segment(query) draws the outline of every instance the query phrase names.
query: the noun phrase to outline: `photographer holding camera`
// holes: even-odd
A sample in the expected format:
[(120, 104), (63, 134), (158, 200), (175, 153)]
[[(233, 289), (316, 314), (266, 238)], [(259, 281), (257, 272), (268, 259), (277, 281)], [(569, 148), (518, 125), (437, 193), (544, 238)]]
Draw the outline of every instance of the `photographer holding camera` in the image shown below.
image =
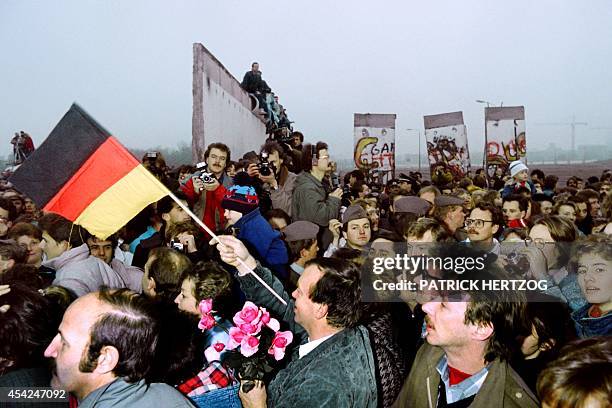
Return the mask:
[(297, 175), (289, 170), (286, 165), (288, 158), (282, 146), (277, 142), (273, 140), (269, 140), (262, 146), (258, 164), (250, 164), (247, 171), (250, 177), (258, 177), (264, 185), (264, 189), (268, 190), (273, 209), (281, 209), (291, 216), (293, 192)]
[(212, 143), (208, 147), (204, 154), (204, 163), (198, 164), (196, 172), (188, 182), (181, 186), (181, 189), (185, 194), (196, 215), (198, 215), (208, 227), (214, 231), (223, 229), (225, 220), (221, 206), (221, 202), (228, 188), (233, 185), (231, 178), (226, 174), (226, 167), (230, 160), (230, 150), (228, 146), (222, 143)]

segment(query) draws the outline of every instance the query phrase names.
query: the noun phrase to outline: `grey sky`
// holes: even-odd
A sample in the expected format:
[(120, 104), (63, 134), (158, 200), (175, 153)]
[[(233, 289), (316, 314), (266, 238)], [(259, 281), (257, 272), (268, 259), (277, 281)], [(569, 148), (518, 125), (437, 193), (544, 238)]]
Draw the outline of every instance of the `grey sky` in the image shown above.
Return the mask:
[(0, 112), (0, 156), (9, 153), (12, 133), (22, 129), (31, 133), (37, 147), (75, 100), (129, 147), (169, 146), (191, 141), (191, 118), (192, 42), (202, 42), (240, 81), (253, 60), (260, 62), (263, 74), (308, 140), (330, 140), (332, 155), (348, 157), (352, 150), (353, 112), (396, 113), (398, 152), (416, 151), (415, 133), (405, 128), (423, 128), (423, 115), (463, 110), (471, 152), (483, 151), (483, 106), (475, 103), (476, 98), (506, 105), (525, 105), (528, 149), (542, 149), (552, 142), (568, 147), (570, 127), (537, 126), (541, 122), (570, 122), (573, 114), (590, 126), (577, 128), (577, 145), (612, 143), (612, 3), (608, 0), (571, 1), (549, 0), (500, 2), (487, 0), (437, 1), (266, 1), (38, 1), (0, 0), (0, 89), (3, 97)]

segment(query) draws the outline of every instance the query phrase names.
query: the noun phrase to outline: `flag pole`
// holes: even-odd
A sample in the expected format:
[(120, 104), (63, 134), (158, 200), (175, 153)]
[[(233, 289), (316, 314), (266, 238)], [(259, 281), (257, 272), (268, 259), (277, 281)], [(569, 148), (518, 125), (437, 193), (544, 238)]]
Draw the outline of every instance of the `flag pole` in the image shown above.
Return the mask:
[[(190, 217), (212, 237), (218, 241), (218, 245), (223, 245), (218, 238), (218, 236), (205, 225), (203, 221), (198, 218), (183, 202), (171, 192), (169, 192), (169, 196), (187, 213)], [(249, 273), (255, 277), (259, 282), (263, 286), (280, 301), (283, 305), (287, 306), (287, 302), (275, 291), (257, 274), (249, 267), (239, 258), (237, 258), (239, 263), (247, 269)]]

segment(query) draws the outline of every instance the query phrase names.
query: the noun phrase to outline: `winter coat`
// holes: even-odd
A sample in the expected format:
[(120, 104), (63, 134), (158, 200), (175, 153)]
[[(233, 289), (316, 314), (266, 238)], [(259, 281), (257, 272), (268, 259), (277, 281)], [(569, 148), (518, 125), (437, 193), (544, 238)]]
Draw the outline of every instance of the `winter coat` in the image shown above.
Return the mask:
[[(514, 370), (506, 363), (496, 359), (491, 363), (485, 380), (469, 408), (494, 408), (498, 407), (511, 408), (539, 408), (538, 400)], [(436, 367), (445, 352), (441, 348), (424, 343), (419, 350), (409, 375), (393, 407), (428, 408), (432, 408), (437, 406), (439, 384), (441, 380)]]
[(297, 176), (293, 194), (292, 213), (293, 221), (306, 220), (324, 227), (328, 227), (329, 221), (338, 217), (341, 201), (339, 198), (328, 196), (323, 186), (322, 182), (317, 179), (309, 172), (304, 172)]
[(114, 258), (111, 262), (110, 267), (121, 276), (122, 279), (125, 283), (127, 288), (137, 293), (142, 293), (142, 284), (143, 270), (137, 267), (133, 266), (128, 266), (118, 259)]
[[(511, 184), (506, 184), (503, 189), (502, 194), (502, 198), (506, 198), (516, 193), (517, 190), (521, 187), (523, 187), (518, 183), (514, 182)], [(534, 195), (536, 192), (535, 187), (532, 181), (531, 180), (527, 180), (524, 185), (524, 187), (528, 187), (531, 191), (531, 195)]]
[[(268, 407), (289, 407), (293, 408), (314, 407), (349, 407), (372, 408), (377, 407), (377, 395), (374, 359), (367, 330), (360, 325), (355, 328), (346, 328), (326, 340), (309, 353), (300, 359), (296, 346), (287, 366), (278, 373), (267, 388)], [(302, 326), (295, 322), (294, 302), (284, 290), (281, 282), (273, 276), (269, 270), (258, 265), (254, 271), (288, 303), (285, 307), (250, 274), (238, 277), (242, 289), (248, 299), (258, 305), (266, 308), (288, 325), (294, 336), (294, 345), (307, 343), (307, 334)]]
[(588, 304), (583, 307), (573, 312), (571, 316), (575, 324), (576, 330), (579, 337), (582, 338), (605, 335), (612, 335), (612, 313), (608, 313), (597, 318), (587, 315), (592, 304)]
[[(56, 277), (52, 285), (59, 285), (71, 290), (79, 297), (91, 292), (98, 291), (102, 285), (111, 288), (128, 288), (135, 290), (139, 288), (129, 287), (123, 277), (100, 259), (89, 255), (89, 250), (88, 245), (84, 244), (78, 247), (70, 249), (59, 256), (43, 263), (44, 266), (49, 267), (56, 270)], [(128, 280), (132, 283), (132, 278)]]
[(234, 225), (234, 227), (240, 229), (237, 238), (244, 241), (247, 245), (256, 250), (256, 257), (264, 263), (282, 276), (286, 275), (286, 267), (289, 261), (287, 252), (287, 248), (281, 238), (280, 232), (274, 230), (261, 214), (258, 208), (241, 217)]
[(282, 166), (278, 183), (278, 188), (275, 190), (270, 190), (270, 197), (272, 204), (272, 208), (277, 209), (281, 209), (284, 211), (290, 216), (292, 215), (292, 205), (293, 193), (295, 185), (295, 182), (298, 176), (294, 173), (290, 172), (285, 166)]
[(181, 185), (181, 189), (187, 198), (187, 200), (192, 207), (195, 214), (202, 219), (205, 225), (213, 231), (217, 231), (223, 229), (225, 224), (224, 211), (221, 206), (221, 202), (228, 188), (233, 185), (231, 178), (224, 172), (219, 181), (219, 187), (213, 191), (206, 191), (196, 192), (193, 185), (193, 179), (189, 179), (184, 185)]
[(193, 407), (193, 404), (178, 391), (169, 385), (161, 383), (156, 383), (146, 384), (144, 379), (133, 383), (126, 382), (123, 378), (117, 378), (116, 380), (93, 391), (82, 400), (79, 404), (79, 408), (119, 408), (123, 407), (136, 408), (146, 408), (155, 407), (172, 408)]

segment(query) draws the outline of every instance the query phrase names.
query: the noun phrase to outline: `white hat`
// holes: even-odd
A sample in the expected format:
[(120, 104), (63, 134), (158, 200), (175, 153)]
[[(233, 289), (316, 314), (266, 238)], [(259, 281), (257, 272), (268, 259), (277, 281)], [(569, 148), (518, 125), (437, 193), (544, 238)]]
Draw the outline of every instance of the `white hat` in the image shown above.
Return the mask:
[(518, 160), (517, 160), (510, 163), (509, 168), (511, 176), (513, 177), (520, 172), (524, 170), (528, 170), (528, 168), (522, 161)]

